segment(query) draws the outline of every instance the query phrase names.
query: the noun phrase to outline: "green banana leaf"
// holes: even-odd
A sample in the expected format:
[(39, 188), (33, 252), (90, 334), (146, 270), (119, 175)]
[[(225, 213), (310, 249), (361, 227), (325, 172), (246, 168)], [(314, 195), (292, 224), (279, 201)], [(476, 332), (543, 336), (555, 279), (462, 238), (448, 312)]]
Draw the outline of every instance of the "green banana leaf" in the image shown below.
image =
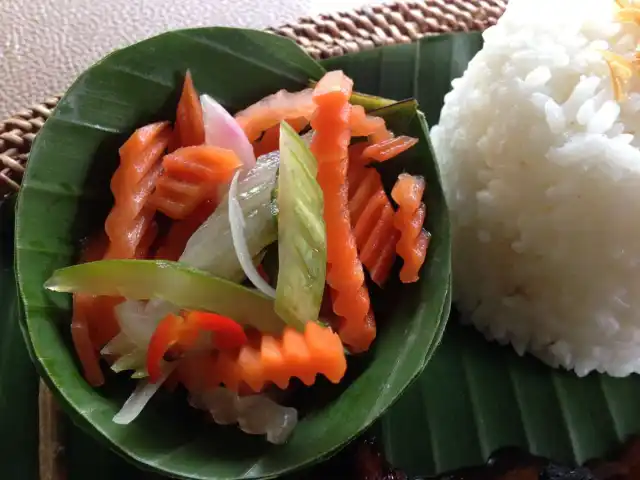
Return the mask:
[[(473, 327), (461, 326), (455, 311), (448, 324), (443, 342), (419, 378), (383, 418), (378, 426), (388, 460), (411, 476), (435, 474), (467, 466), (482, 464), (494, 450), (507, 446), (519, 446), (538, 454), (569, 463), (582, 463), (589, 459), (606, 455), (630, 435), (640, 433), (640, 375), (617, 379), (596, 373), (581, 379), (569, 372), (552, 369), (530, 356), (519, 357), (511, 347), (488, 342)], [(340, 68), (353, 77), (363, 92), (398, 98), (414, 95), (432, 125), (437, 123), (445, 95), (450, 89), (450, 81), (463, 73), (469, 61), (482, 46), (480, 34), (456, 34), (422, 40), (415, 44), (390, 47), (329, 60), (324, 68)]]
[[(112, 202), (108, 182), (117, 165), (117, 149), (136, 127), (154, 120), (173, 119), (184, 71), (190, 68), (197, 90), (211, 94), (233, 112), (281, 88), (297, 90), (320, 78), (325, 70), (290, 41), (269, 34), (239, 29), (213, 28), (171, 32), (113, 53), (78, 78), (35, 140), (19, 200), (16, 233), (17, 275), (25, 312), (22, 327), (34, 363), (66, 412), (79, 427), (142, 468), (176, 477), (200, 479), (269, 478), (325, 459), (365, 429), (389, 407), (425, 366), (449, 314), (450, 247), (448, 218), (423, 116), (413, 108), (398, 116), (406, 127), (402, 132), (419, 138), (420, 142), (384, 175), (397, 173), (400, 168), (425, 176), (429, 186), (425, 199), (430, 213), (427, 227), (434, 234), (420, 283), (404, 286), (393, 280), (385, 289), (371, 294), (378, 314), (379, 335), (370, 354), (350, 358), (348, 378), (337, 388), (319, 380), (313, 389), (302, 389), (295, 402), (304, 416), (286, 446), (270, 446), (261, 438), (245, 435), (234, 427), (218, 427), (204, 420), (202, 415), (186, 406), (184, 395), (159, 394), (136, 422), (125, 427), (110, 421), (132, 389), (132, 382), (110, 375), (105, 387), (93, 390), (82, 378), (69, 338), (70, 296), (45, 291), (42, 286), (54, 269), (74, 263), (82, 239), (101, 227)], [(397, 98), (389, 88), (387, 98)]]
[(38, 478), (38, 377), (30, 361), (28, 353), (20, 334), (18, 309), (19, 305), (13, 270), (13, 234), (14, 200), (10, 199), (4, 201), (0, 200), (0, 432), (3, 432), (5, 440), (0, 451), (0, 463), (3, 478), (31, 480)]

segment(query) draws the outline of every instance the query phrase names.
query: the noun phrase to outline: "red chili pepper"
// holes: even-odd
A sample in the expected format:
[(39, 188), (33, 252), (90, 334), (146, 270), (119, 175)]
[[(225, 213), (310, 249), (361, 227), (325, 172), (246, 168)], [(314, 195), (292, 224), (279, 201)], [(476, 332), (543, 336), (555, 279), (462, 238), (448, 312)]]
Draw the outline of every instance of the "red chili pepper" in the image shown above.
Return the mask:
[(192, 347), (201, 332), (206, 331), (214, 333), (214, 346), (219, 349), (231, 349), (238, 348), (248, 341), (247, 337), (242, 326), (231, 319), (217, 314), (204, 312), (189, 312), (185, 318), (171, 314), (162, 320), (152, 335), (147, 353), (146, 364), (150, 382), (155, 383), (162, 376), (161, 362), (167, 352), (175, 346), (184, 351)]
[(213, 339), (215, 347), (219, 349), (231, 349), (238, 348), (248, 342), (247, 337), (242, 326), (230, 318), (213, 313), (203, 312), (190, 312), (186, 318), (187, 328), (191, 328), (197, 331), (208, 331), (215, 334)]
[(176, 315), (170, 314), (163, 319), (158, 325), (151, 338), (147, 352), (146, 365), (150, 382), (155, 383), (162, 376), (161, 363), (166, 352), (179, 340), (183, 324), (183, 319)]

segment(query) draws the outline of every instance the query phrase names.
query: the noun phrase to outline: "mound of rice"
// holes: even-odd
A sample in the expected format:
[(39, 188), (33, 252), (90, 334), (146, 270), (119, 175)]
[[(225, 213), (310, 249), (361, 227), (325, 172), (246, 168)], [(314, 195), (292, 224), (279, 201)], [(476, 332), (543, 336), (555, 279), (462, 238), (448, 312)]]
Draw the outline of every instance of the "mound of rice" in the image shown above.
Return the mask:
[(529, 351), (551, 365), (573, 369), (580, 377), (594, 370), (621, 377), (640, 371), (640, 66), (624, 88), (625, 98), (616, 99), (610, 69), (601, 52), (608, 50), (632, 60), (640, 39), (640, 24), (619, 22), (615, 15), (619, 8), (613, 0), (511, 0), (503, 18), (484, 34), (485, 45), (447, 96), (439, 124), (431, 130), (452, 217), (454, 244), (454, 296), (463, 315), (489, 338), (512, 344), (519, 354)]

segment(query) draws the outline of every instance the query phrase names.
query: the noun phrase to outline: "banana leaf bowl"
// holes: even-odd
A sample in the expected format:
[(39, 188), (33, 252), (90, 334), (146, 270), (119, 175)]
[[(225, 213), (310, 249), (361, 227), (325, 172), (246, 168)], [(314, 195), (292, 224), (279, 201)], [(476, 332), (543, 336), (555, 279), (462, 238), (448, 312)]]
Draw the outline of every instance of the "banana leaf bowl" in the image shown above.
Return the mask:
[[(82, 429), (139, 467), (172, 477), (190, 479), (273, 478), (330, 457), (379, 418), (423, 370), (440, 341), (450, 310), (450, 242), (447, 212), (421, 106), (411, 100), (396, 108), (382, 98), (363, 96), (358, 98), (368, 110), (388, 106), (380, 111), (392, 129), (419, 138), (418, 145), (380, 171), (384, 181), (403, 171), (421, 175), (426, 179), (427, 228), (433, 235), (419, 282), (407, 286), (393, 280), (383, 289), (371, 291), (379, 327), (374, 347), (366, 354), (350, 356), (346, 378), (337, 386), (319, 379), (312, 388), (298, 390), (289, 403), (298, 408), (301, 418), (290, 440), (282, 446), (269, 445), (262, 437), (245, 435), (234, 426), (217, 426), (188, 405), (184, 393), (159, 392), (136, 421), (127, 426), (114, 424), (112, 419), (134, 387), (130, 379), (109, 372), (105, 386), (93, 389), (84, 379), (70, 338), (71, 295), (46, 291), (42, 286), (55, 270), (77, 262), (82, 240), (102, 227), (113, 202), (109, 181), (118, 164), (118, 148), (137, 127), (158, 120), (173, 120), (184, 74), (189, 69), (198, 92), (210, 94), (233, 113), (280, 89), (301, 90), (321, 78), (326, 69), (290, 41), (271, 34), (242, 29), (206, 28), (169, 32), (112, 53), (80, 75), (63, 98), (33, 144), (17, 207), (15, 239), (17, 280), (22, 301), (21, 327), (34, 365), (66, 413)], [(399, 101), (415, 96), (398, 71), (382, 80), (378, 62), (372, 59), (353, 64), (348, 56), (331, 61), (331, 69), (359, 70), (353, 89)], [(378, 86), (357, 80), (379, 76)]]

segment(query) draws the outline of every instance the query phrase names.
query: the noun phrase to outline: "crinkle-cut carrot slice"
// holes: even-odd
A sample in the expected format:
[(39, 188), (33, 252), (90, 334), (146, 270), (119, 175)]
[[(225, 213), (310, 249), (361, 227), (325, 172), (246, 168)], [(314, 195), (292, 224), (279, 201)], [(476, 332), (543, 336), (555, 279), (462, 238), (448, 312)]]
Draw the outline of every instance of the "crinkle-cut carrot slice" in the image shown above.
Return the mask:
[(175, 150), (176, 148), (194, 146), (203, 144), (205, 140), (204, 123), (202, 108), (198, 94), (194, 86), (191, 74), (189, 70), (186, 71), (183, 88), (176, 112), (175, 135), (169, 151)]
[(147, 174), (156, 165), (166, 149), (172, 134), (169, 122), (163, 121), (147, 125), (136, 130), (119, 150), (120, 166), (112, 177), (110, 185), (112, 193), (116, 196), (122, 193), (132, 190)]
[(365, 243), (360, 251), (360, 257), (362, 262), (368, 269), (374, 265), (380, 253), (386, 244), (387, 240), (394, 230), (394, 224), (393, 220), (394, 214), (394, 210), (389, 201), (383, 207), (379, 218), (374, 227), (370, 232)]
[(200, 204), (191, 215), (183, 220), (173, 222), (166, 236), (160, 240), (158, 248), (155, 254), (155, 258), (167, 260), (176, 261), (180, 258), (188, 241), (193, 234), (204, 222), (212, 214), (216, 207), (216, 203), (213, 199), (209, 199)]
[(240, 386), (242, 380), (240, 374), (241, 374), (238, 362), (239, 351), (235, 352), (225, 350), (218, 353), (216, 368), (216, 372), (220, 377), (220, 381), (229, 389), (237, 392)]
[(372, 265), (367, 266), (370, 276), (373, 282), (382, 287), (389, 277), (396, 258), (396, 247), (401, 234), (397, 231), (393, 231), (391, 233), (382, 247), (379, 251), (377, 257)]
[(92, 296), (81, 294), (75, 294), (73, 297), (73, 310), (71, 326), (71, 331), (74, 348), (82, 366), (84, 377), (90, 385), (97, 387), (104, 384), (104, 376), (100, 367), (98, 353), (92, 342), (88, 325), (87, 312), (87, 305), (90, 305), (93, 300)]
[(285, 359), (278, 339), (270, 335), (263, 335), (260, 346), (260, 355), (264, 368), (265, 375), (277, 386), (282, 389), (287, 388), (290, 378), (286, 371)]
[(396, 245), (399, 238), (394, 229), (394, 210), (385, 192), (380, 188), (369, 199), (365, 208), (354, 227), (354, 234), (362, 263), (369, 272), (372, 279), (381, 288), (388, 278), (395, 256)]
[[(81, 364), (84, 376), (88, 383), (94, 386), (101, 386), (104, 382), (104, 377), (100, 367), (98, 350), (103, 345), (102, 341), (108, 342), (117, 332), (118, 327), (117, 322), (110, 324), (108, 317), (103, 323), (97, 314), (95, 315), (97, 303), (102, 299), (113, 300), (106, 297), (97, 297), (85, 294), (75, 293), (73, 297), (73, 311), (71, 325), (72, 342)], [(104, 230), (87, 238), (81, 252), (79, 263), (96, 261), (102, 259), (109, 244), (109, 240)], [(112, 325), (116, 327), (116, 331), (109, 331)]]
[(114, 195), (116, 199), (116, 203), (107, 217), (105, 224), (105, 229), (109, 238), (115, 238), (117, 243), (117, 237), (122, 234), (124, 225), (133, 223), (135, 218), (139, 215), (147, 203), (151, 195), (154, 190), (162, 172), (162, 167), (160, 163), (156, 163), (137, 184), (133, 185), (127, 190), (119, 192)]
[(348, 345), (354, 345), (351, 349), (352, 353), (360, 353), (364, 351), (359, 348), (362, 336), (362, 331), (366, 332), (367, 336), (366, 339), (371, 343), (375, 338), (376, 326), (373, 311), (370, 309), (363, 319), (361, 324), (348, 323), (343, 321), (340, 334), (342, 341)]
[(147, 259), (152, 255), (150, 255), (152, 247), (154, 243), (157, 238), (159, 231), (158, 223), (154, 220), (144, 234), (141, 239), (136, 249), (134, 257), (136, 259)]
[(353, 192), (353, 195), (349, 201), (349, 210), (351, 218), (351, 222), (354, 227), (369, 203), (379, 191), (386, 197), (384, 193), (381, 180), (379, 174), (375, 169), (369, 168), (366, 173), (363, 179), (358, 186), (352, 189), (350, 184), (350, 192)]
[(136, 258), (138, 247), (147, 232), (148, 229), (153, 228), (155, 212), (153, 208), (144, 207), (142, 211), (134, 218), (128, 226), (127, 230), (123, 229), (122, 234), (114, 234), (109, 247), (105, 255), (105, 259), (131, 259)]
[(172, 219), (183, 219), (187, 217), (190, 211), (196, 207), (202, 196), (182, 198), (178, 197), (170, 198), (167, 196), (159, 196), (153, 199), (152, 204), (156, 209)]
[(286, 364), (291, 371), (292, 375), (300, 379), (304, 384), (308, 386), (312, 385), (315, 381), (317, 365), (313, 362), (303, 334), (293, 329), (287, 329), (283, 332), (282, 339), (282, 347)]
[(310, 119), (316, 107), (312, 99), (312, 89), (307, 89), (297, 92), (289, 92), (285, 90), (281, 90), (276, 93), (266, 97), (256, 103), (237, 113), (235, 117), (251, 143), (255, 142), (263, 132), (274, 126), (278, 125), (282, 120), (294, 119), (302, 117), (306, 119)]
[[(254, 153), (256, 158), (279, 149), (279, 143), (280, 125), (277, 124), (266, 130), (261, 138), (253, 143)], [(287, 119), (283, 119), (298, 133), (309, 124), (309, 120), (303, 117), (297, 117), (299, 118)]]
[(398, 221), (407, 222), (412, 217), (414, 212), (420, 207), (426, 186), (424, 178), (419, 176), (413, 176), (407, 173), (403, 173), (398, 176), (391, 193), (392, 198), (399, 206), (402, 201), (403, 209), (398, 210)]
[(201, 145), (181, 148), (164, 156), (162, 163), (165, 174), (187, 182), (208, 182), (213, 183), (228, 182), (235, 172), (242, 164), (237, 155), (231, 150), (209, 145)]
[(347, 178), (349, 207), (352, 225), (355, 223), (351, 202), (354, 196), (358, 191), (361, 184), (367, 177), (371, 169), (366, 167), (365, 163), (362, 159), (362, 153), (367, 146), (371, 144), (367, 142), (357, 142), (357, 143), (350, 145), (348, 149), (348, 165)]
[(339, 383), (344, 376), (347, 366), (343, 345), (338, 336), (329, 328), (310, 321), (303, 332), (287, 327), (280, 336), (259, 335), (256, 341), (251, 341), (236, 352), (225, 351), (219, 352), (216, 368), (218, 378), (229, 389), (236, 391), (244, 384), (254, 392), (259, 392), (271, 383), (283, 389), (288, 386), (292, 378), (297, 378), (307, 385), (312, 385), (320, 373), (334, 383)]
[(156, 189), (150, 200), (150, 205), (174, 220), (181, 220), (192, 214), (201, 203), (215, 195), (217, 187), (230, 181), (234, 173), (243, 164), (234, 152), (230, 150), (208, 145), (197, 146), (181, 148), (165, 156), (162, 162), (164, 170), (163, 175), (158, 180)]
[(238, 366), (241, 378), (253, 391), (258, 392), (264, 388), (265, 384), (265, 373), (264, 365), (261, 360), (259, 348), (248, 345), (241, 348), (237, 358)]
[(328, 380), (335, 384), (339, 383), (345, 374), (347, 366), (346, 358), (344, 354), (340, 355), (340, 351), (344, 352), (343, 346), (338, 335), (329, 329), (314, 322), (309, 322), (306, 326), (304, 334), (304, 338), (311, 358), (316, 359), (316, 363), (323, 366), (323, 373)]
[(91, 339), (96, 351), (100, 350), (120, 332), (120, 328), (115, 311), (115, 307), (126, 299), (121, 297), (96, 296), (87, 306), (87, 320)]
[(375, 169), (366, 167), (361, 164), (350, 165), (350, 175), (355, 170), (360, 170), (365, 172), (363, 179), (355, 184), (349, 183), (349, 207), (354, 236), (359, 253), (360, 260), (369, 273), (372, 279), (378, 286), (382, 287), (388, 278), (395, 259), (396, 242), (399, 236), (395, 235), (394, 222), (394, 210), (383, 188), (379, 173)]
[(313, 100), (317, 107), (341, 108), (348, 103), (353, 89), (353, 80), (347, 76), (340, 70), (335, 70), (326, 73), (317, 84), (312, 93)]
[[(345, 319), (348, 318), (355, 317), (364, 319), (370, 309), (370, 300), (366, 286), (362, 285), (352, 294), (350, 296), (340, 295), (338, 290), (330, 288), (330, 292), (333, 304), (334, 313), (340, 317), (340, 325), (345, 326)], [(356, 323), (356, 328), (360, 328), (360, 325)]]
[(193, 352), (188, 354), (179, 361), (176, 369), (174, 378), (177, 382), (182, 383), (189, 392), (194, 395), (202, 394), (208, 390), (217, 387), (220, 382), (217, 366), (217, 352), (206, 351), (208, 352)]
[(363, 153), (363, 157), (371, 159), (380, 162), (386, 161), (397, 156), (415, 145), (419, 140), (415, 138), (406, 136), (399, 136), (384, 140), (369, 146)]
[(148, 207), (148, 200), (157, 182), (160, 172), (159, 161), (167, 147), (171, 133), (166, 121), (137, 129), (120, 150), (120, 165), (112, 178), (111, 187), (114, 198), (114, 205), (105, 222), (105, 228), (110, 244), (105, 256), (107, 258), (135, 258), (139, 245), (147, 231), (152, 226), (155, 211)]
[[(84, 308), (92, 342), (96, 350), (100, 349), (120, 331), (114, 309), (116, 305), (124, 301), (124, 297), (86, 296), (82, 302)], [(104, 231), (101, 231), (90, 237), (84, 245), (79, 263), (90, 262), (100, 260), (103, 258), (109, 245), (109, 239)]]
[(353, 104), (350, 122), (351, 131), (351, 135), (355, 137), (367, 136), (371, 141), (375, 143), (387, 140), (393, 137), (393, 134), (387, 129), (385, 119), (371, 115), (367, 115), (363, 106)]
[(419, 278), (419, 271), (425, 260), (431, 235), (423, 229), (426, 217), (426, 207), (421, 201), (425, 187), (424, 178), (402, 173), (398, 178), (392, 190), (391, 196), (398, 205), (394, 220), (395, 228), (401, 233), (396, 250), (399, 256), (403, 258), (403, 265), (400, 272), (400, 280), (404, 283), (416, 282)]
[(369, 237), (377, 225), (382, 212), (387, 204), (389, 204), (388, 198), (382, 189), (377, 189), (372, 191), (363, 203), (364, 207), (361, 213), (356, 220), (354, 227), (354, 234), (357, 248), (361, 251), (364, 247)]
[(323, 191), (324, 197), (324, 214), (327, 236), (327, 282), (331, 289), (331, 297), (334, 311), (340, 318), (338, 330), (341, 339), (355, 352), (367, 351), (376, 335), (375, 323), (370, 313), (370, 301), (364, 281), (364, 271), (359, 259), (349, 213), (347, 177), (348, 163), (348, 149), (351, 138), (350, 125), (351, 107), (349, 103), (353, 85), (353, 81), (340, 71), (333, 71), (326, 74), (317, 84), (313, 93), (313, 99), (317, 108), (311, 120), (311, 125), (315, 132), (310, 148), (318, 160), (318, 170), (317, 179)]

